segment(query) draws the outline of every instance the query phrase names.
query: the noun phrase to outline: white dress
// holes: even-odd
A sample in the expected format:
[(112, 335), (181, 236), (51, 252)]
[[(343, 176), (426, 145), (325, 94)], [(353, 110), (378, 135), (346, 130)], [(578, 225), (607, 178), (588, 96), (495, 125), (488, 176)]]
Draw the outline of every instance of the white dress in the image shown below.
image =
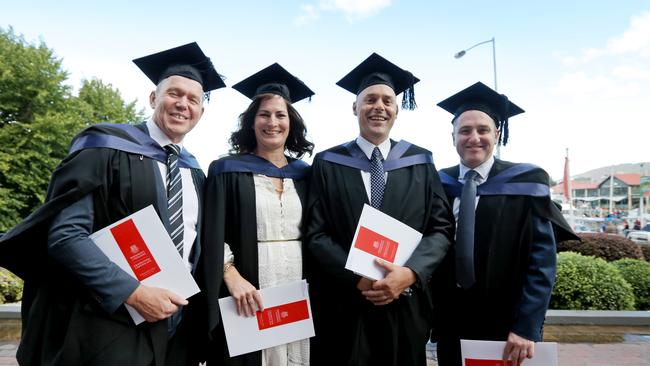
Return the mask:
[[(254, 173), (258, 248), (258, 265), (259, 285), (260, 289), (285, 284), (302, 279), (302, 246), (300, 238), (300, 228), (302, 216), (302, 206), (292, 179), (283, 179), (283, 191), (280, 196), (276, 190), (270, 177)], [(309, 365), (309, 339), (299, 341), (262, 350), (262, 366), (286, 366)], [(231, 249), (226, 244), (225, 249), (225, 260), (233, 260)]]

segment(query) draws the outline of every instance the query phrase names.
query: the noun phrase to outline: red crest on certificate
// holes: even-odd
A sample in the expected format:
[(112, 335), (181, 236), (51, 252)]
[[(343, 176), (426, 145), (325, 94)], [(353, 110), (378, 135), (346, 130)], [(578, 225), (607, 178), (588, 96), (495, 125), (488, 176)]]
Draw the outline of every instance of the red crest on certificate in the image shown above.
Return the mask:
[(138, 280), (141, 281), (155, 274), (160, 272), (160, 268), (151, 253), (145, 242), (139, 232), (132, 219), (129, 219), (113, 227), (110, 230), (119, 247)]
[(354, 245), (357, 248), (367, 253), (380, 258), (386, 261), (393, 263), (399, 246), (398, 242), (390, 239), (363, 226), (360, 226), (357, 238)]

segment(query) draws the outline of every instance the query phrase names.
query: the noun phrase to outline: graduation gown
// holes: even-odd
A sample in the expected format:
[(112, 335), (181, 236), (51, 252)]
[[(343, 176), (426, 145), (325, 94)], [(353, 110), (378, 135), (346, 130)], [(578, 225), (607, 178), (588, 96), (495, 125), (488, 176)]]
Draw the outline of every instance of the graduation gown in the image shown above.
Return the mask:
[[(140, 209), (152, 204), (160, 216), (167, 222), (166, 196), (156, 163), (165, 153), (147, 134), (145, 126), (99, 124), (86, 129), (73, 140), (71, 152), (59, 165), (53, 173), (44, 204), (0, 239), (0, 265), (24, 278), (24, 292), (22, 304), (22, 338), (17, 354), (20, 365), (116, 365), (127, 355), (133, 365), (147, 364), (164, 365), (169, 335), (167, 321), (134, 325), (123, 305), (110, 315), (100, 307), (101, 298), (84, 286), (65, 268), (48, 256), (47, 247), (49, 223), (60, 211), (88, 194), (92, 194), (94, 232)], [(204, 176), (200, 169), (191, 170), (200, 201)], [(183, 151), (182, 158), (185, 163), (194, 159)]]
[[(277, 168), (267, 161), (252, 154), (226, 156), (213, 162), (210, 166), (206, 183), (203, 220), (204, 254), (199, 264), (197, 280), (206, 297), (208, 306), (208, 318), (205, 324), (207, 333), (212, 340), (208, 347), (208, 364), (225, 365), (242, 365), (261, 366), (261, 351), (245, 354), (230, 359), (223, 328), (220, 322), (218, 298), (231, 296), (223, 282), (224, 242), (228, 243), (234, 255), (234, 265), (242, 276), (259, 290), (258, 250), (255, 189), (253, 174), (257, 173), (280, 178), (292, 178), (303, 208), (306, 202), (308, 164), (288, 157), (290, 164), (283, 168)], [(303, 260), (303, 277), (305, 272)]]
[[(454, 252), (453, 247), (433, 281), (436, 297), (434, 333), (439, 337), (438, 349), (440, 365), (460, 364), (460, 351), (458, 347), (458, 339), (506, 340), (510, 331), (533, 341), (541, 341), (542, 325), (555, 278), (555, 242), (576, 238), (556, 206), (550, 199), (547, 173), (540, 168), (527, 164), (517, 164), (495, 159), (487, 180), (477, 188), (480, 199), (476, 208), (475, 219), (474, 259), (476, 282), (470, 289), (464, 290), (456, 286)], [(450, 202), (459, 196), (463, 186), (457, 181), (459, 174), (459, 165), (442, 170), (440, 174)]]
[(406, 264), (418, 277), (411, 296), (402, 296), (386, 306), (375, 306), (363, 297), (356, 287), (361, 277), (344, 268), (346, 260), (363, 206), (369, 202), (359, 169), (369, 169), (369, 161), (353, 141), (316, 154), (312, 169), (308, 209), (306, 245), (309, 269), (308, 276), (316, 336), (312, 341), (311, 365), (424, 365), (426, 361), (425, 349), (431, 315), (431, 293), (427, 284), (432, 273), (445, 255), (453, 237), (454, 220), (429, 151), (403, 141), (398, 144), (391, 140), (391, 152), (384, 162), (384, 169), (388, 172), (381, 211), (423, 233), (422, 240)]

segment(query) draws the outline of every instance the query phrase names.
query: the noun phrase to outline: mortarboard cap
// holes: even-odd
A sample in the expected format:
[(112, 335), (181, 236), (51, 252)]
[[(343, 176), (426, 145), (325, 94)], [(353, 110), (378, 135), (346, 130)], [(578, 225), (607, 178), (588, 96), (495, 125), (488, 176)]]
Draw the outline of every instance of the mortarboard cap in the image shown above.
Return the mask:
[(495, 122), (496, 127), (502, 132), (498, 141), (504, 145), (508, 142), (508, 120), (509, 118), (524, 112), (524, 110), (512, 102), (504, 95), (499, 93), (482, 83), (478, 82), (471, 86), (438, 103), (437, 105), (455, 116), (452, 122), (465, 111), (472, 110), (476, 110), (481, 111), (489, 115)]
[(161, 80), (173, 75), (179, 75), (199, 82), (202, 86), (205, 93), (215, 89), (226, 87), (209, 58), (205, 55), (196, 42), (194, 42), (177, 47), (139, 58), (132, 60), (156, 86)]
[(397, 66), (376, 53), (373, 53), (365, 60), (335, 84), (357, 95), (370, 86), (378, 84), (386, 85), (392, 88), (396, 95), (404, 92), (402, 103), (402, 108), (413, 110), (416, 106), (414, 95), (414, 85), (420, 80), (411, 73)]
[(307, 97), (311, 97), (314, 93), (310, 88), (299, 79), (290, 73), (277, 63), (275, 63), (232, 86), (233, 88), (252, 100), (257, 95), (269, 93), (279, 95), (293, 104)]

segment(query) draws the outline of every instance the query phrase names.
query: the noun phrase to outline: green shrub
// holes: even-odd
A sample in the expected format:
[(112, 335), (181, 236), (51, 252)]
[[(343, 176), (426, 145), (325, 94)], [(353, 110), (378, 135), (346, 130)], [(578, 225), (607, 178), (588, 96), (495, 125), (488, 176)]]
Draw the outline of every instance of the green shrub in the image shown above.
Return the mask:
[(616, 267), (602, 259), (593, 257), (589, 257), (576, 253), (566, 252), (558, 254), (557, 275), (556, 284), (552, 295), (550, 307), (554, 309), (583, 310), (634, 310), (634, 294), (631, 286), (623, 277)]
[(626, 281), (632, 286), (635, 297), (636, 307), (637, 310), (650, 310), (650, 263), (645, 261), (629, 259), (622, 259), (611, 263), (616, 266)]
[(626, 258), (639, 259), (643, 259), (643, 253), (637, 244), (628, 239), (619, 236), (602, 233), (582, 233), (578, 234), (582, 241), (572, 240), (559, 243), (557, 247), (558, 252), (565, 252), (569, 251), (579, 253), (588, 256), (593, 256), (601, 258), (611, 262), (620, 259)]
[(23, 281), (18, 277), (9, 271), (3, 268), (0, 268), (0, 303), (10, 303), (20, 301), (22, 298), (23, 285)]

